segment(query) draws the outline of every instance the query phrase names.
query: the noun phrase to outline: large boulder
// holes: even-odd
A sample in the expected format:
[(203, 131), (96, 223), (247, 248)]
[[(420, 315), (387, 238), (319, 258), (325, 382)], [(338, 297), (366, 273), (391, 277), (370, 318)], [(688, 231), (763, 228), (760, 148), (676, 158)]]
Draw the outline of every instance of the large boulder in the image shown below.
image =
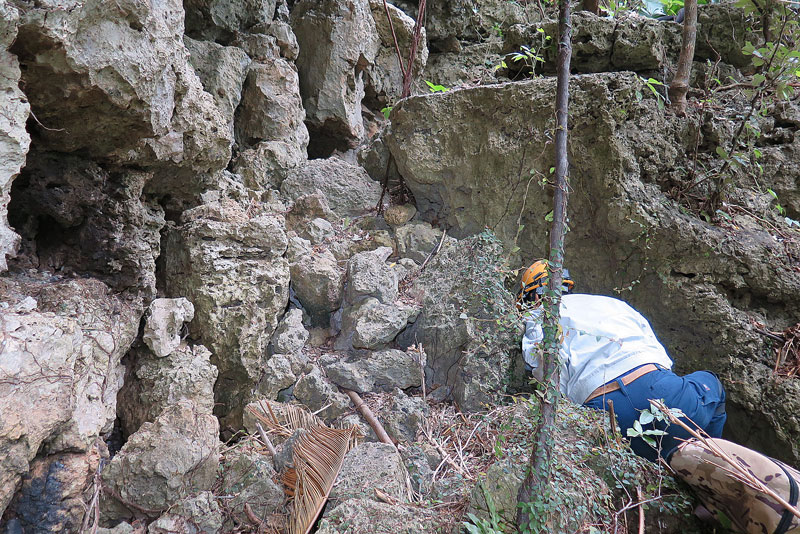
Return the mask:
[(299, 237), (294, 237), (289, 240), (287, 257), (289, 261), (293, 288), (299, 301), (310, 315), (313, 323), (317, 325), (324, 325), (329, 322), (330, 314), (341, 306), (344, 287), (345, 273), (331, 252), (328, 248), (316, 247), (312, 248), (310, 242)]
[(275, 482), (277, 474), (271, 457), (253, 449), (252, 442), (246, 440), (226, 452), (223, 459), (220, 494), (232, 496), (223, 502), (228, 517), (227, 522), (230, 529), (235, 523), (242, 524), (249, 523), (246, 506), (258, 517), (266, 518), (280, 510), (284, 502), (284, 491), (280, 484)]
[(287, 248), (283, 217), (275, 206), (261, 205), (250, 211), (232, 200), (220, 200), (183, 212), (180, 226), (170, 229), (165, 240), (165, 277), (168, 294), (185, 296), (195, 305), (195, 317), (190, 326), (191, 336), (209, 348), (213, 354), (212, 363), (220, 370), (216, 391), (219, 413), (226, 414), (223, 422), (237, 428), (241, 420), (241, 412), (254, 385), (261, 376), (268, 344), (288, 301), (289, 283), (289, 264), (283, 256)]
[(292, 26), (300, 47), (300, 52), (297, 60), (303, 104), (307, 113), (307, 123), (320, 155), (328, 155), (335, 149), (345, 150), (356, 145), (365, 136), (361, 112), (361, 102), (365, 94), (365, 71), (375, 60), (380, 44), (375, 24), (368, 0), (302, 0), (294, 6), (291, 15)]
[(407, 534), (425, 534), (438, 531), (443, 528), (441, 516), (418, 506), (391, 504), (376, 501), (364, 498), (354, 498), (343, 502), (331, 510), (320, 520), (317, 532), (321, 534), (345, 534), (353, 532), (368, 532), (376, 534), (394, 534), (400, 532)]
[[(570, 231), (566, 237), (567, 265), (583, 291), (620, 295), (645, 315), (676, 362), (678, 370), (709, 369), (721, 375), (729, 394), (729, 427), (744, 443), (794, 462), (799, 457), (798, 381), (773, 381), (771, 369), (775, 362), (766, 338), (754, 329), (753, 319), (779, 331), (800, 321), (800, 303), (790, 296), (800, 292), (800, 277), (785, 247), (768, 233), (738, 217), (736, 226), (715, 226), (686, 212), (685, 208), (662, 192), (660, 185), (683, 164), (682, 154), (692, 151), (697, 139), (686, 121), (661, 112), (633, 73), (574, 76), (571, 82), (570, 162), (571, 170)], [(546, 145), (546, 132), (552, 125), (552, 96), (556, 82), (550, 78), (463, 90), (423, 98), (414, 96), (393, 109), (393, 130), (388, 142), (400, 171), (413, 192), (422, 216), (449, 226), (451, 235), (464, 236), (490, 228), (506, 243), (512, 263), (545, 256), (552, 189), (535, 185), (549, 174), (550, 160), (529, 149), (532, 143)], [(724, 144), (734, 130), (732, 121), (717, 121), (719, 128), (701, 131), (710, 147)], [(467, 328), (453, 314), (451, 324), (440, 323), (450, 340), (465, 337)], [(432, 348), (436, 342), (422, 339), (431, 363), (438, 359)], [(514, 106), (522, 100), (531, 105), (523, 120)], [(745, 199), (748, 195), (733, 182), (729, 194)], [(432, 145), (427, 131), (438, 131), (436, 145)], [(444, 277), (460, 271), (447, 269)]]
[(187, 495), (211, 489), (216, 480), (219, 466), (219, 424), (216, 418), (200, 409), (191, 401), (182, 401), (166, 408), (153, 423), (145, 423), (136, 433), (132, 435), (102, 473), (103, 484), (110, 491), (104, 492), (101, 502), (103, 517), (108, 522), (131, 519), (143, 511), (156, 517), (181, 500)]
[(229, 41), (240, 32), (245, 32), (255, 26), (271, 22), (276, 12), (277, 0), (186, 0), (183, 4), (186, 11), (186, 34), (196, 38), (210, 41), (225, 42)]
[(4, 110), (0, 117), (0, 273), (7, 269), (7, 256), (13, 257), (17, 249), (19, 238), (9, 226), (7, 220), (7, 212), (12, 182), (24, 164), (30, 141), (30, 137), (25, 127), (30, 110), (28, 100), (19, 88), (21, 74), (17, 58), (6, 49), (13, 44), (17, 34), (18, 10), (4, 2), (0, 7), (0, 107)]
[(20, 279), (4, 278), (0, 281), (2, 301), (11, 305), (0, 313), (0, 330), (3, 340), (3, 356), (0, 360), (0, 375), (11, 378), (0, 382), (0, 481), (0, 511), (7, 506), (20, 479), (37, 453), (56, 453), (62, 451), (87, 451), (100, 435), (111, 431), (116, 417), (116, 398), (125, 371), (120, 361), (136, 336), (141, 312), (112, 294), (106, 286), (95, 280), (76, 279), (67, 281), (53, 280), (49, 277)]
[(71, 9), (66, 9), (58, 3), (44, 3), (24, 9), (17, 38), (11, 49), (25, 66), (22, 78), (31, 106), (40, 122), (33, 127), (41, 147), (61, 152), (81, 152), (91, 158), (102, 158), (108, 162), (162, 170), (158, 186), (178, 196), (185, 196), (197, 173), (223, 169), (229, 160), (232, 139), (225, 118), (204, 88), (188, 60), (189, 55), (183, 42), (184, 10), (180, 0), (151, 3), (123, 2), (112, 5), (100, 0), (71, 3)]
[(341, 358), (331, 357), (322, 357), (321, 362), (329, 379), (340, 387), (362, 393), (367, 393), (377, 391), (390, 391), (395, 388), (406, 389), (412, 387), (420, 387), (422, 383), (422, 370), (426, 361), (419, 362), (418, 355), (394, 349), (371, 352), (360, 351), (364, 354), (355, 354)]
[(223, 512), (214, 495), (209, 490), (183, 500), (148, 526), (148, 534), (172, 534), (178, 532), (182, 534), (215, 534), (223, 528)]
[(361, 216), (376, 208), (381, 197), (381, 186), (370, 178), (363, 168), (334, 157), (335, 158), (311, 160), (290, 174), (281, 187), (281, 192), (293, 201), (316, 192), (324, 198), (335, 217), (342, 219)]

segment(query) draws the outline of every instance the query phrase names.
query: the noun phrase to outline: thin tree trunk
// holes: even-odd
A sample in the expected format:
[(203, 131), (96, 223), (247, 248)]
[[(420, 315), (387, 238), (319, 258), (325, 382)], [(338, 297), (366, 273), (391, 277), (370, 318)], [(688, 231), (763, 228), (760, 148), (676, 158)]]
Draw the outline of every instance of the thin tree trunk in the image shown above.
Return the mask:
[(550, 236), (550, 246), (548, 288), (544, 298), (543, 323), (543, 381), (546, 396), (541, 404), (541, 413), (534, 432), (533, 441), (526, 477), (518, 493), (518, 502), (523, 505), (518, 509), (517, 520), (520, 531), (531, 522), (530, 508), (524, 505), (536, 499), (545, 499), (550, 481), (555, 430), (555, 416), (559, 397), (560, 367), (559, 351), (560, 347), (559, 328), (564, 238), (566, 231), (566, 214), (568, 195), (568, 98), (571, 52), (571, 17), (569, 0), (559, 0), (559, 43), (557, 73), (555, 156), (555, 173), (556, 185), (554, 198), (553, 221)]
[(686, 97), (689, 87), (689, 81), (695, 48), (697, 19), (697, 0), (686, 0), (684, 7), (685, 11), (682, 36), (682, 46), (675, 74), (669, 89), (669, 95), (672, 107), (678, 116), (683, 116), (686, 114), (687, 104)]

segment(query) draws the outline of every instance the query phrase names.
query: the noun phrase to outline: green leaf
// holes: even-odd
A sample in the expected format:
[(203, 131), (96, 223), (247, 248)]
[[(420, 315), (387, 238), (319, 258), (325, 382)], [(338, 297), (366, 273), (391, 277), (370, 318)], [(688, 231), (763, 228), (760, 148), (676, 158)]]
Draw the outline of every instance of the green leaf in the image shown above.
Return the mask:
[(722, 147), (721, 146), (717, 146), (715, 150), (715, 151), (720, 158), (724, 159), (728, 159), (728, 154), (726, 150)]
[(544, 220), (548, 222), (552, 222), (554, 217), (554, 213), (552, 210), (547, 214), (545, 215)]
[(648, 410), (643, 410), (645, 411), (642, 411), (639, 418), (639, 422), (643, 425), (649, 424), (650, 423), (655, 419), (654, 415)]

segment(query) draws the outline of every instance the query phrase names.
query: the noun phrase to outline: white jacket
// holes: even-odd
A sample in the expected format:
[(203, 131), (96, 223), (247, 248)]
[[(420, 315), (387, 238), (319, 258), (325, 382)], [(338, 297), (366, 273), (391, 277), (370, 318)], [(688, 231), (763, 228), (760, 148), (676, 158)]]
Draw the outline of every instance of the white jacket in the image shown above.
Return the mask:
[[(654, 363), (671, 370), (672, 363), (663, 346), (659, 343), (648, 322), (643, 316), (623, 301), (610, 297), (581, 294), (567, 294), (562, 297), (560, 309), (563, 340), (560, 351), (561, 365), (560, 390), (566, 397), (581, 405), (596, 388), (643, 364)], [(526, 321), (526, 331), (522, 341), (523, 354), (527, 364), (533, 368), (534, 375), (541, 379), (542, 370), (539, 364), (543, 335), (541, 321), (542, 310), (538, 308), (530, 313)]]

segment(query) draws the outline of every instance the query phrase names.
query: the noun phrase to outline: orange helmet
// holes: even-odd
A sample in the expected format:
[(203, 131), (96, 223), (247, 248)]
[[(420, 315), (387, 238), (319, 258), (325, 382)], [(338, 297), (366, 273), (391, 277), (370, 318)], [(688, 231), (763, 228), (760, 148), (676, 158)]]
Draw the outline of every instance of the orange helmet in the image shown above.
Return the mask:
[[(536, 297), (542, 295), (547, 284), (548, 274), (547, 261), (539, 260), (526, 269), (522, 276), (520, 283), (520, 289), (517, 294), (517, 303), (534, 301)], [(574, 286), (574, 281), (570, 279), (570, 275), (568, 269), (563, 269), (562, 274), (562, 291), (566, 293), (570, 292)]]

